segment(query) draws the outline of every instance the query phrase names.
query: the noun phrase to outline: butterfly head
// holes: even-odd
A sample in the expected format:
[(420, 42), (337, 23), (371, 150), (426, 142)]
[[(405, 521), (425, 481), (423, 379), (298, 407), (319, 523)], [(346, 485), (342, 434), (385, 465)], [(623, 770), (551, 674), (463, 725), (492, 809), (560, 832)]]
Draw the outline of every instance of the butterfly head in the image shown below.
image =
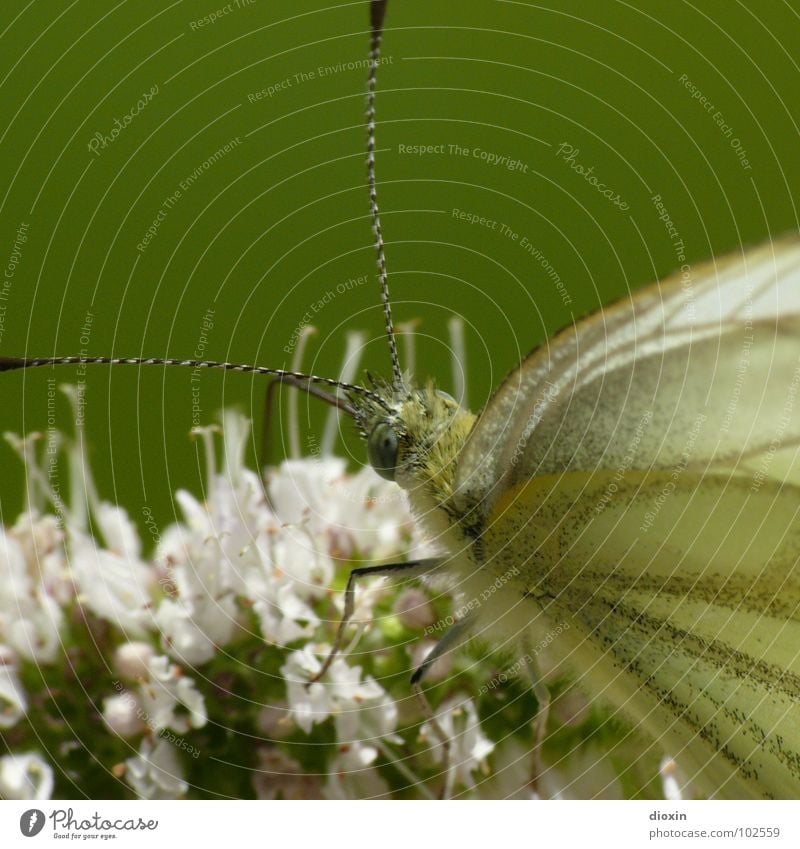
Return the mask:
[(432, 380), (422, 387), (403, 385), (399, 387), (379, 379), (370, 378), (374, 391), (368, 395), (351, 395), (350, 400), (360, 434), (366, 440), (368, 460), (377, 473), (387, 479), (395, 481), (404, 489), (411, 490), (421, 485), (433, 484), (438, 488), (448, 489), (454, 470), (455, 460), (474, 419), (473, 415), (461, 407), (449, 394), (437, 389)]

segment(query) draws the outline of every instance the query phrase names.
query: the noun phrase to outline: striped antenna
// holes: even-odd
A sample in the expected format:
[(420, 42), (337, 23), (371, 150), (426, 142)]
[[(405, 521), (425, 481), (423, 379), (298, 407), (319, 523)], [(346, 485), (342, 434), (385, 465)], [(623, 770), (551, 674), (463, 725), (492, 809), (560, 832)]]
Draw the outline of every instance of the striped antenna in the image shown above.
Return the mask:
[[(221, 370), (270, 376), (293, 383), (305, 385), (320, 384), (358, 394), (377, 404), (388, 412), (392, 412), (386, 401), (378, 394), (360, 386), (332, 379), (291, 370), (275, 369), (254, 365), (215, 361), (165, 358), (87, 357), (79, 356), (60, 357), (14, 358), (0, 357), (0, 372), (49, 366), (72, 365), (137, 365), (179, 366), (198, 369)], [(327, 399), (345, 413), (354, 416), (355, 412), (351, 406), (334, 395), (312, 392), (317, 397)]]
[(376, 171), (375, 166), (376, 128), (375, 102), (378, 66), (379, 62), (384, 18), (388, 0), (371, 0), (371, 40), (368, 81), (367, 86), (367, 172), (371, 218), (374, 235), (380, 286), (385, 320), (385, 327), (392, 361), (393, 385), (396, 390), (403, 390), (404, 386), (393, 325), (388, 285), (388, 278), (383, 237), (377, 198)]

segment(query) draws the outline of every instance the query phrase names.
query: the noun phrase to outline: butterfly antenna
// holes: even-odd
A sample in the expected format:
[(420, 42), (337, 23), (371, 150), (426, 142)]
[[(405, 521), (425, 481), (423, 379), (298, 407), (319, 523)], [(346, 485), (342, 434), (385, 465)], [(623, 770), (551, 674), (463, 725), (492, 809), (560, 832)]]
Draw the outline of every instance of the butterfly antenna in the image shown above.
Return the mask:
[(385, 252), (377, 195), (375, 159), (376, 139), (376, 121), (375, 104), (377, 77), (377, 72), (380, 56), (384, 17), (388, 0), (372, 0), (370, 5), (371, 25), (371, 39), (368, 80), (367, 85), (367, 174), (371, 217), (374, 235), (380, 286), (385, 320), (385, 326), (391, 356), (394, 388), (399, 390), (404, 387), (392, 317)]
[(355, 410), (351, 405), (333, 395), (322, 392), (312, 387), (318, 384), (355, 393), (371, 400), (390, 412), (391, 410), (381, 396), (363, 387), (328, 378), (285, 369), (275, 369), (254, 365), (217, 361), (165, 358), (147, 358), (66, 356), (62, 357), (15, 358), (7, 357), (0, 357), (0, 372), (50, 366), (73, 365), (136, 365), (181, 366), (195, 369), (218, 370), (256, 374), (276, 377), (279, 381), (289, 383), (331, 404), (351, 416), (355, 417)]

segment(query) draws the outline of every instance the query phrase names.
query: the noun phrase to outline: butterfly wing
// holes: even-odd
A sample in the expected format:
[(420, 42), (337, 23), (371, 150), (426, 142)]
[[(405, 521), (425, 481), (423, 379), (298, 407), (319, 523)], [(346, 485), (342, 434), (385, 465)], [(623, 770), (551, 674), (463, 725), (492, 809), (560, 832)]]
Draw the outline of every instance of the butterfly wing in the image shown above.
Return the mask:
[[(462, 510), (481, 516), (483, 554), (492, 571), (519, 568), (522, 594), (531, 600), (524, 616), (569, 624), (556, 647), (588, 693), (604, 697), (660, 742), (706, 795), (800, 797), (800, 463), (796, 462), (800, 427), (796, 398), (800, 384), (800, 241), (789, 238), (701, 268), (690, 278), (667, 281), (582, 321), (527, 358), (505, 382), (477, 421), (456, 469)], [(485, 626), (503, 633), (527, 627), (518, 604), (507, 620)]]
[(670, 468), (682, 459), (687, 433), (697, 426), (697, 417), (703, 415), (701, 435), (692, 445), (692, 462), (699, 466), (712, 462), (730, 466), (768, 452), (773, 443), (770, 475), (784, 477), (786, 456), (773, 456), (792, 448), (800, 436), (800, 410), (793, 400), (800, 384), (800, 239), (792, 237), (715, 261), (638, 292), (564, 330), (549, 343), (534, 351), (509, 375), (479, 417), (462, 452), (456, 474), (456, 491), (485, 517), (498, 497), (509, 487), (537, 475), (598, 468)]

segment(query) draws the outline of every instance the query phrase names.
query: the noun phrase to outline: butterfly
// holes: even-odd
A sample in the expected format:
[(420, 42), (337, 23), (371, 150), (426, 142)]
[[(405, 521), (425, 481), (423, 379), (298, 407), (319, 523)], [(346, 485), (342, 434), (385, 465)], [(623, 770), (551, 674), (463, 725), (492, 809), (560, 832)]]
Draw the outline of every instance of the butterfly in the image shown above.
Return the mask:
[(644, 289), (570, 326), (523, 359), (476, 416), (430, 381), (419, 385), (403, 374), (395, 342), (375, 172), (375, 93), (386, 0), (371, 3), (371, 46), (368, 85), (368, 185), (392, 375), (363, 386), (288, 370), (210, 361), (106, 357), (3, 358), (0, 370), (79, 363), (191, 366), (263, 374), (319, 397), (355, 421), (373, 469), (405, 490), (418, 520), (444, 553), (435, 558), (355, 569), (347, 584), (343, 619), (318, 681), (343, 646), (358, 581), (376, 575), (448, 579), (458, 598), (456, 620), (412, 676), (417, 691), (436, 659), (478, 637), (495, 650), (523, 657), (539, 707), (534, 721), (537, 755), (545, 733), (550, 698), (535, 646), (549, 642), (557, 666), (591, 697), (612, 706), (650, 741), (645, 746), (671, 755), (695, 791), (713, 797), (795, 797), (800, 795), (800, 536), (797, 531), (800, 502), (800, 411), (800, 239), (791, 236), (731, 255)]
[[(350, 396), (374, 469), (403, 487), (428, 534), (447, 550), (447, 557), (388, 568), (415, 577), (447, 571), (457, 588), (462, 615), (413, 676), (418, 683), (435, 659), (476, 636), (492, 647), (528, 657), (541, 710), (547, 706), (547, 695), (529, 648), (556, 631), (559, 665), (585, 692), (618, 708), (636, 727), (674, 757), (697, 791), (720, 797), (794, 797), (800, 793), (800, 540), (796, 529), (800, 504), (800, 348), (800, 239), (791, 236), (697, 268), (689, 288), (681, 273), (576, 323), (525, 358), (476, 417), (433, 386), (409, 387), (401, 380), (375, 385), (381, 400)], [(353, 580), (387, 570), (384, 566), (356, 570), (348, 587), (345, 620), (351, 611)]]

